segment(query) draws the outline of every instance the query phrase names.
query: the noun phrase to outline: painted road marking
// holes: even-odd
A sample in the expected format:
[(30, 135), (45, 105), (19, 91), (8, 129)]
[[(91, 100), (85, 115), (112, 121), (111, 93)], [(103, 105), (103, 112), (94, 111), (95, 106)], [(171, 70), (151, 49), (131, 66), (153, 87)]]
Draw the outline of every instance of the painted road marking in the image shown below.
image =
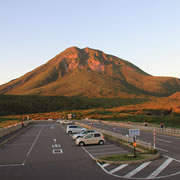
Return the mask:
[(102, 146), (96, 146), (86, 147), (87, 150), (93, 149), (97, 149), (106, 148), (117, 147), (114, 145), (104, 145)]
[(166, 152), (170, 152), (169, 151), (161, 148), (156, 147), (156, 149)]
[(123, 177), (128, 178), (129, 178), (133, 176), (142, 170), (152, 162), (150, 161), (148, 162), (146, 162), (142, 164), (138, 167)]
[[(180, 160), (173, 158), (172, 157), (173, 160), (180, 163)], [(164, 155), (163, 156), (167, 158), (171, 158), (171, 157)]]
[(157, 138), (156, 139), (156, 140), (168, 143), (172, 143), (173, 142), (165, 140)]
[(53, 154), (62, 154), (63, 152), (63, 150), (61, 149), (53, 149)]
[(104, 168), (110, 165), (108, 164), (103, 164), (102, 167)]
[(12, 164), (0, 165), (0, 167), (11, 167), (24, 166), (26, 164), (23, 163), (21, 164)]
[(149, 176), (145, 177), (132, 177), (135, 175), (146, 167), (148, 166), (149, 168), (149, 172), (151, 169), (151, 165), (149, 164), (153, 163), (151, 161), (147, 162), (146, 162), (142, 164), (134, 170), (128, 173), (127, 175), (123, 176), (115, 174), (117, 172), (126, 167), (127, 166), (123, 167), (126, 164), (121, 165), (110, 171), (109, 171), (104, 167), (110, 166), (111, 168), (111, 164), (103, 164), (103, 165), (97, 162), (96, 162), (99, 167), (100, 165), (100, 168), (108, 174), (114, 176), (114, 177), (130, 179), (139, 180), (157, 179), (161, 179), (170, 177), (175, 176), (180, 174), (180, 171), (167, 175), (163, 176), (158, 176), (165, 168), (169, 166), (172, 161), (175, 161), (180, 162), (180, 161), (167, 156), (163, 156), (167, 158), (168, 158), (161, 166), (157, 166), (160, 168), (157, 168), (156, 172), (159, 172), (157, 173), (152, 176), (150, 175), (154, 174), (152, 172)]
[(160, 168), (158, 168), (151, 174), (147, 177), (149, 179), (154, 178), (160, 174), (173, 160), (172, 158), (168, 158), (161, 166), (158, 167)]
[(110, 173), (112, 174), (126, 167), (127, 166), (129, 165), (127, 164), (123, 164), (114, 169), (109, 172)]
[[(117, 150), (122, 148), (117, 147), (113, 146), (115, 147), (108, 148), (104, 148), (98, 149), (100, 148), (96, 149), (98, 148), (94, 149), (87, 149), (92, 152), (93, 151), (97, 151), (101, 150), (99, 151), (106, 150), (112, 150), (116, 149)], [(126, 150), (126, 152), (127, 152), (127, 151)]]
[(29, 156), (37, 141), (43, 129), (43, 128), (42, 126), (38, 133), (34, 141), (27, 154), (26, 158), (23, 163), (25, 165), (26, 162)]
[(60, 144), (56, 144), (57, 140), (55, 139), (52, 140), (56, 143), (54, 144), (52, 144), (52, 153), (55, 154), (62, 154), (63, 152), (63, 150), (62, 149), (58, 149), (62, 146)]
[(117, 151), (113, 152), (108, 152), (96, 153), (90, 154), (94, 156), (95, 155), (106, 154), (110, 154), (114, 153), (112, 154), (117, 153), (122, 153), (126, 152), (127, 154), (127, 151)]
[(60, 148), (62, 146), (59, 144), (52, 144), (52, 148)]
[(84, 147), (81, 147), (93, 160), (94, 158)]

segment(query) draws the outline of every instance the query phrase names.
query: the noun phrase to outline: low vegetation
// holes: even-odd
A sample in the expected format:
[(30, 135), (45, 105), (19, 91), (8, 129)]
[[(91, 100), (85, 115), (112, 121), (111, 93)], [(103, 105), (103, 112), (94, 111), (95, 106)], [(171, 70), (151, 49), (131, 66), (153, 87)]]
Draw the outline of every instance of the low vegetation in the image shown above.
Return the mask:
[(103, 157), (100, 158), (100, 160), (112, 161), (116, 161), (114, 162), (119, 161), (130, 161), (141, 160), (145, 158), (145, 156), (141, 154), (136, 154), (136, 157), (133, 156), (135, 155), (125, 154), (121, 154), (119, 155), (115, 155)]
[(0, 95), (0, 115), (7, 115), (28, 114), (35, 113), (54, 112), (58, 111), (79, 110), (91, 109), (102, 108), (110, 108), (122, 106), (126, 105), (137, 104), (147, 101), (147, 99), (141, 98), (121, 99), (123, 98), (98, 98), (76, 97), (54, 96), (50, 96), (24, 95)]
[[(163, 123), (165, 127), (180, 128), (180, 113), (172, 112), (173, 103), (176, 105), (174, 106), (179, 108), (180, 104), (171, 100), (163, 100), (165, 101), (159, 100), (152, 101), (148, 99), (142, 98), (131, 98), (127, 99), (117, 98), (97, 98), (79, 97), (51, 96), (23, 95), (19, 96), (15, 95), (0, 95), (0, 117), (5, 116), (5, 120), (9, 116), (17, 118), (22, 120), (23, 116), (29, 115), (30, 118), (35, 119), (46, 119), (51, 118), (55, 119), (62, 118), (67, 118), (67, 114), (71, 113), (75, 119), (89, 118), (90, 119), (98, 119), (106, 121), (138, 122), (140, 123), (155, 124), (159, 125)], [(166, 106), (163, 104), (167, 104), (167, 109), (162, 109)], [(14, 121), (12, 118), (7, 121)], [(156, 109), (155, 105), (158, 105)], [(155, 109), (151, 109), (154, 107)]]
[(12, 118), (4, 117), (0, 117), (0, 128), (6, 127), (20, 122), (21, 120), (18, 118)]

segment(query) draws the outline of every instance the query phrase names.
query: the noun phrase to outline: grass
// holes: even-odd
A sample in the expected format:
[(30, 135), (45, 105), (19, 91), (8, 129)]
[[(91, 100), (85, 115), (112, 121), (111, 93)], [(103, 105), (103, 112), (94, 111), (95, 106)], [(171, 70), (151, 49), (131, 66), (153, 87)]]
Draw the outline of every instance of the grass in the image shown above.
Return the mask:
[(114, 121), (131, 122), (136, 122), (141, 123), (148, 122), (146, 123), (161, 125), (159, 124), (163, 123), (165, 127), (178, 128), (180, 128), (180, 119), (179, 115), (175, 114), (172, 116), (167, 116), (163, 117), (161, 116), (145, 115), (130, 115), (122, 116), (107, 118), (101, 118), (101, 120), (110, 121)]
[(135, 155), (125, 154), (121, 154), (119, 155), (115, 155), (98, 158), (101, 160), (112, 161), (130, 161), (141, 160), (145, 158), (145, 156), (141, 154), (136, 154), (136, 157), (133, 156)]
[(12, 118), (4, 117), (0, 117), (0, 128), (6, 127), (20, 122), (20, 121), (22, 121), (17, 118)]

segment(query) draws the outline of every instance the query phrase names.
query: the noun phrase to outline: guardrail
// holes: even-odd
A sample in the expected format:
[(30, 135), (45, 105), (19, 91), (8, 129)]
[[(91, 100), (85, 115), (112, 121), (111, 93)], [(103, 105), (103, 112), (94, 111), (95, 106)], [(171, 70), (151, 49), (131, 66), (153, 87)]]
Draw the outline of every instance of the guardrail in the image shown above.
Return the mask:
[[(94, 127), (92, 128), (96, 130), (101, 133), (106, 134), (114, 138), (122, 140), (129, 143), (133, 143), (134, 141), (134, 139), (133, 138), (129, 136), (125, 136), (119, 133), (114, 132), (105, 130), (103, 129), (98, 128)], [(148, 149), (152, 150), (153, 148), (152, 144), (141, 140), (136, 139), (136, 143), (141, 146)], [(87, 128), (91, 128), (91, 126), (87, 125), (77, 122), (75, 123), (77, 124)]]
[(30, 120), (28, 121), (24, 121), (22, 125), (21, 121), (20, 123), (17, 123), (13, 125), (7, 126), (9, 127), (0, 128), (0, 137), (2, 137), (11, 133), (17, 130), (23, 128), (21, 127), (26, 126), (31, 123), (33, 122)]
[(13, 132), (17, 130), (23, 128), (21, 127), (26, 126), (32, 123), (46, 122), (50, 122), (46, 120), (26, 120), (28, 121), (23, 121), (23, 123), (21, 122), (15, 124), (2, 128), (0, 128), (0, 138)]

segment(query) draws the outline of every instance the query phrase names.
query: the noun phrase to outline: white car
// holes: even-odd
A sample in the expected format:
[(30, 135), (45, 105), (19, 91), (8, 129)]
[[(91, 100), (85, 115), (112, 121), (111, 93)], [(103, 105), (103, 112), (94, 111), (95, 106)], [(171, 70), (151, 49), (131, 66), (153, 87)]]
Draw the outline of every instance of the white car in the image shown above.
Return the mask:
[(58, 120), (55, 122), (60, 123), (64, 120), (60, 119), (56, 119)]
[(75, 134), (72, 136), (73, 140), (77, 140), (76, 139), (81, 137), (89, 133), (92, 133), (97, 131), (95, 130), (91, 130), (89, 129), (85, 131), (80, 132), (82, 133), (76, 134)]
[(66, 132), (69, 134), (75, 133), (79, 133), (83, 131), (87, 130), (87, 129), (80, 126), (74, 125), (68, 125), (66, 129)]
[(74, 124), (72, 121), (68, 120), (63, 120), (59, 123), (62, 125), (70, 125)]
[(90, 144), (98, 144), (103, 145), (105, 142), (104, 135), (101, 133), (96, 132), (94, 133), (90, 133), (84, 136), (77, 139), (76, 140), (76, 145), (82, 146)]

